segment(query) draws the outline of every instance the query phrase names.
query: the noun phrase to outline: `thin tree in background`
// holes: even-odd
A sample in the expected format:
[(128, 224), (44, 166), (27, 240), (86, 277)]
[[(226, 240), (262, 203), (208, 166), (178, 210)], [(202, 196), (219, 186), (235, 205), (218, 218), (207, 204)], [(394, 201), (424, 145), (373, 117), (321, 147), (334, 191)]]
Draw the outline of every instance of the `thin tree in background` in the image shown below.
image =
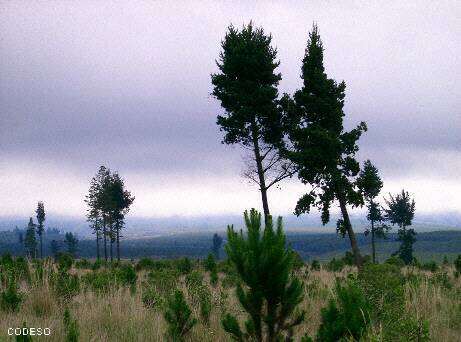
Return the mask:
[(363, 121), (355, 128), (350, 131), (345, 131), (343, 125), (343, 119), (345, 115), (343, 110), (346, 86), (344, 82), (339, 83), (327, 77), (323, 63), (323, 46), (316, 24), (310, 33), (302, 65), (303, 88), (295, 92), (293, 100), (287, 94), (279, 101), (285, 115), (284, 124), (287, 128), (290, 145), (285, 155), (297, 166), (299, 179), (305, 184), (309, 184), (313, 187), (310, 192), (304, 195), (298, 200), (295, 210), (295, 214), (309, 213), (313, 205), (317, 207), (322, 211), (321, 219), (324, 225), (330, 221), (330, 208), (333, 201), (338, 201), (342, 217), (337, 223), (337, 229), (343, 236), (348, 235), (356, 265), (361, 267), (362, 259), (349, 216), (347, 205), (358, 206), (363, 205), (363, 198), (355, 185), (355, 179), (360, 170), (359, 162), (355, 159), (355, 155), (358, 150), (357, 142), (361, 135), (366, 129), (366, 125)]
[(42, 237), (44, 230), (45, 213), (44, 204), (42, 201), (39, 201), (37, 206), (36, 213), (37, 222), (38, 222), (36, 231), (38, 236), (39, 236), (40, 246), (40, 257), (43, 258), (43, 246)]
[(74, 234), (70, 232), (66, 232), (64, 242), (67, 247), (67, 251), (73, 256), (75, 257), (76, 256), (77, 248), (79, 240), (77, 238)]
[(237, 298), (248, 315), (248, 319), (245, 323), (245, 331), (242, 330), (236, 317), (227, 314), (223, 320), (224, 330), (231, 334), (234, 340), (239, 341), (291, 341), (294, 327), (300, 324), (304, 319), (304, 311), (298, 311), (297, 307), (303, 299), (303, 283), (292, 274), (295, 257), (295, 253), (290, 249), (286, 247), (286, 238), (282, 228), (282, 219), (278, 219), (275, 231), (270, 215), (266, 221), (265, 228), (261, 232), (261, 216), (255, 209), (244, 213), (247, 234), (244, 235), (242, 231), (236, 232), (232, 226), (228, 226), (228, 242), (226, 246), (227, 255), (230, 261), (234, 266), (241, 281), (237, 285)]
[(114, 225), (113, 232), (114, 230), (114, 239), (116, 243), (117, 259), (120, 262), (120, 239), (121, 235), (120, 233), (125, 224), (124, 219), (126, 215), (129, 211), (130, 207), (134, 201), (135, 197), (127, 190), (126, 191), (124, 181), (117, 172), (115, 172), (111, 178), (112, 182), (111, 189), (112, 202), (113, 206), (112, 215), (112, 221)]
[(107, 236), (107, 216), (104, 212), (103, 200), (104, 201), (103, 187), (107, 179), (110, 175), (110, 171), (105, 166), (101, 166), (98, 171), (95, 177), (92, 178), (88, 194), (85, 199), (88, 206), (87, 215), (87, 221), (90, 222), (91, 226), (96, 237), (96, 243), (97, 257), (99, 260), (100, 254), (100, 244), (101, 237), (104, 241), (104, 257), (107, 262), (107, 242), (106, 244)]
[(230, 25), (221, 44), (222, 48), (217, 65), (220, 72), (211, 75), (214, 90), (212, 94), (218, 99), (225, 110), (225, 116), (218, 115), (217, 123), (225, 134), (222, 142), (226, 144), (238, 144), (250, 151), (250, 157), (247, 161), (247, 169), (243, 175), (257, 184), (260, 189), (263, 208), (265, 217), (270, 215), (267, 193), (269, 188), (293, 174), (292, 163), (281, 157), (274, 145), (280, 144), (282, 140), (281, 117), (277, 107), (278, 92), (277, 87), (282, 75), (274, 71), (280, 64), (276, 59), (277, 51), (271, 45), (272, 35), (266, 35), (262, 28), (255, 28), (251, 23), (239, 30)]
[(389, 199), (384, 199), (388, 207), (385, 211), (386, 212), (385, 217), (391, 224), (395, 224), (399, 226), (398, 235), (398, 239), (401, 243), (399, 249), (391, 255), (397, 255), (407, 264), (411, 263), (414, 259), (413, 254), (413, 245), (416, 241), (416, 232), (412, 229), (407, 229), (407, 227), (411, 225), (414, 217), (415, 209), (415, 201), (411, 199), (408, 193), (403, 190), (394, 197), (389, 193)]
[(60, 249), (60, 245), (58, 241), (56, 240), (51, 240), (50, 245), (50, 250), (52, 255), (55, 256), (59, 253)]
[(212, 244), (212, 248), (211, 248), (213, 253), (217, 260), (218, 258), (219, 260), (219, 252), (222, 245), (223, 239), (223, 238), (216, 233), (213, 235)]
[(33, 223), (33, 220), (31, 216), (27, 227), (25, 236), (24, 241), (24, 246), (29, 257), (34, 258), (36, 257), (37, 248), (36, 233), (36, 224)]
[(384, 216), (381, 210), (379, 203), (377, 203), (375, 199), (379, 194), (382, 188), (383, 183), (378, 173), (378, 169), (372, 164), (370, 160), (366, 160), (357, 180), (357, 185), (361, 192), (365, 200), (368, 209), (367, 218), (371, 224), (371, 229), (366, 228), (365, 233), (366, 235), (371, 234), (372, 246), (372, 259), (373, 263), (376, 263), (376, 253), (375, 238), (381, 237), (385, 237), (385, 233), (390, 227), (384, 224)]

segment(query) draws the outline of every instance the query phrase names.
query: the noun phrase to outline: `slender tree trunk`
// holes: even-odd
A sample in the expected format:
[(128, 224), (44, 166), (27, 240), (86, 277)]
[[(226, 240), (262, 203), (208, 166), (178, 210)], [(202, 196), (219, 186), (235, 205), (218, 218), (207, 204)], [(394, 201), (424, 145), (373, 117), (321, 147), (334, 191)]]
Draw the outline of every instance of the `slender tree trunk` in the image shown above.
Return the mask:
[(265, 220), (265, 223), (267, 223), (268, 216), (270, 215), (267, 196), (267, 190), (265, 182), (265, 176), (262, 164), (262, 160), (260, 152), (259, 143), (257, 135), (257, 131), (253, 128), (253, 142), (254, 146), (255, 160), (257, 167), (257, 171), (258, 175), (262, 201)]
[(119, 235), (120, 228), (117, 224), (116, 242), (117, 244), (117, 259), (120, 263), (120, 239), (119, 241), (120, 236)]
[(43, 249), (42, 238), (42, 234), (40, 234), (40, 256), (43, 260)]
[(99, 239), (100, 241), (99, 231), (96, 231), (96, 239), (97, 259), (98, 261), (100, 258), (100, 252)]
[(109, 230), (110, 234), (110, 259), (112, 263), (113, 261), (113, 225), (111, 221)]
[(103, 222), (103, 230), (104, 248), (104, 254), (105, 260), (107, 263), (107, 234), (106, 221), (104, 217)]
[(372, 242), (372, 257), (373, 263), (376, 263), (376, 257), (375, 240), (375, 233), (374, 224), (374, 220), (371, 220), (371, 224)]
[(354, 231), (353, 231), (349, 216), (347, 211), (346, 204), (344, 199), (339, 199), (340, 206), (342, 215), (344, 222), (345, 227), (348, 233), (349, 239), (350, 239), (351, 247), (357, 267), (360, 269), (362, 265), (362, 259), (356, 238)]

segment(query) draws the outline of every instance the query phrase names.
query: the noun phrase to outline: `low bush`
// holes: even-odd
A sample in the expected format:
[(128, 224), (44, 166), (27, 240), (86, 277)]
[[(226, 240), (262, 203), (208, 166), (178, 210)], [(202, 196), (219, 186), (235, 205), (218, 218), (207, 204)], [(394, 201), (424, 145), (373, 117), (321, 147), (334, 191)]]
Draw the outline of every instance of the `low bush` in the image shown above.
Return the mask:
[(389, 258), (384, 262), (387, 264), (394, 265), (399, 267), (403, 267), (405, 266), (405, 262), (401, 259), (395, 256), (393, 256)]
[(136, 265), (135, 268), (136, 271), (146, 270), (153, 269), (155, 266), (155, 261), (149, 258), (143, 258), (139, 260)]
[(167, 329), (166, 336), (167, 340), (175, 342), (179, 342), (184, 340), (184, 338), (190, 331), (196, 323), (196, 319), (192, 316), (192, 312), (187, 303), (185, 299), (184, 295), (181, 291), (177, 290), (172, 296), (168, 298), (167, 307), (164, 313), (164, 317), (167, 323)]
[(51, 279), (51, 282), (53, 289), (58, 297), (66, 301), (70, 299), (79, 293), (80, 289), (80, 280), (78, 276), (74, 274), (67, 273), (63, 268), (56, 273), (54, 273)]
[(314, 259), (311, 264), (311, 270), (314, 271), (319, 271), (321, 268), (320, 264), (318, 260)]
[(64, 316), (63, 320), (64, 324), (64, 328), (66, 335), (66, 342), (78, 342), (79, 337), (79, 333), (78, 324), (76, 320), (72, 320), (68, 308), (66, 308), (64, 312)]
[(318, 332), (317, 340), (324, 342), (335, 342), (344, 339), (351, 339), (358, 340), (365, 334), (367, 326), (370, 321), (369, 313), (370, 307), (361, 288), (353, 280), (348, 280), (346, 286), (342, 286), (337, 280), (335, 291), (336, 295), (335, 298), (330, 300), (328, 306), (321, 310), (321, 323)]
[(421, 270), (429, 271), (434, 273), (438, 271), (439, 269), (439, 267), (436, 262), (432, 261), (431, 262), (427, 262), (418, 266)]
[(345, 266), (345, 264), (343, 260), (338, 260), (340, 259), (333, 258), (325, 265), (326, 269), (332, 272), (341, 272)]
[(0, 308), (4, 311), (17, 311), (23, 299), (23, 294), (19, 293), (18, 288), (15, 281), (11, 279), (6, 289), (1, 292), (0, 301)]
[(69, 253), (65, 252), (58, 252), (56, 255), (55, 260), (58, 266), (58, 269), (67, 271), (68, 270), (71, 268), (74, 260), (73, 256)]

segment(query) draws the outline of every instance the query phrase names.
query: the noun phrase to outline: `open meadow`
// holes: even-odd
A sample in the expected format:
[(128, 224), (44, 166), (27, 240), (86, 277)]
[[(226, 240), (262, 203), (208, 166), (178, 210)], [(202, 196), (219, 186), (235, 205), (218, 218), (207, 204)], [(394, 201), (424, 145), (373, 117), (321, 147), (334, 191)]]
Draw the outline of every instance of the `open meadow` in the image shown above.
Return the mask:
[[(50, 328), (50, 336), (34, 336), (33, 341), (65, 341), (69, 330), (64, 323), (64, 312), (67, 307), (81, 341), (166, 341), (168, 325), (165, 320), (164, 313), (168, 306), (168, 299), (177, 288), (183, 292), (196, 323), (184, 337), (184, 341), (231, 341), (230, 335), (224, 331), (221, 322), (226, 313), (231, 313), (243, 321), (245, 314), (235, 295), (235, 286), (239, 279), (228, 262), (214, 263), (213, 259), (197, 260), (182, 259), (157, 261), (145, 259), (135, 262), (123, 261), (119, 264), (105, 266), (100, 262), (93, 262), (82, 259), (74, 261), (64, 254), (56, 262), (49, 258), (43, 261), (29, 262), (22, 258), (11, 259), (7, 254), (1, 261), (2, 299), (2, 310), (0, 314), (0, 341), (14, 341), (14, 337), (7, 335), (8, 328), (20, 326)], [(436, 266), (431, 272), (415, 267), (405, 267), (401, 269), (393, 265), (381, 265), (362, 280), (354, 267), (330, 263), (319, 265), (315, 261), (313, 265), (298, 263), (293, 272), (304, 284), (302, 299), (299, 309), (305, 310), (305, 319), (294, 331), (294, 341), (300, 341), (305, 334), (315, 337), (321, 322), (321, 311), (337, 293), (335, 289), (335, 278), (343, 282), (348, 278), (365, 291), (368, 299), (373, 297), (383, 310), (390, 311), (392, 324), (384, 319), (379, 322), (371, 320), (364, 341), (396, 340), (401, 341), (425, 341), (423, 335), (427, 333), (431, 341), (461, 341), (461, 277), (456, 277), (452, 265)], [(18, 303), (6, 298), (9, 271), (18, 282)], [(408, 332), (410, 326), (415, 336), (405, 336), (401, 331), (398, 339), (385, 329), (396, 329), (396, 322), (404, 326), (403, 331)], [(397, 305), (403, 305), (402, 315), (397, 315)], [(402, 303), (399, 303), (399, 286), (402, 287)], [(400, 271), (403, 283), (399, 285)], [(386, 306), (386, 302), (390, 302), (393, 307)], [(394, 275), (396, 269), (399, 276)]]

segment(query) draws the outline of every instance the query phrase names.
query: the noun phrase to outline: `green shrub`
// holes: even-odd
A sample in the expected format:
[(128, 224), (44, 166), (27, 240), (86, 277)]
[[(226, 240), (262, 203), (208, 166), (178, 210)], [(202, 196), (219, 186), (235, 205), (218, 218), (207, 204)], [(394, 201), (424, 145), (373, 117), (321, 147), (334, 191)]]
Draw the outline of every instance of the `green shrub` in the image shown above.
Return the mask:
[(418, 266), (422, 270), (429, 271), (434, 273), (438, 271), (439, 269), (439, 267), (436, 262), (432, 261), (431, 262), (427, 262)]
[(81, 269), (90, 269), (94, 266), (93, 265), (91, 262), (84, 258), (82, 258), (75, 263), (75, 267)]
[(339, 281), (336, 282), (336, 298), (330, 300), (329, 305), (325, 308), (321, 309), (321, 323), (318, 332), (317, 340), (324, 342), (335, 342), (342, 339), (351, 338), (357, 340), (364, 335), (368, 324), (370, 321), (369, 315), (370, 307), (361, 288), (352, 281), (348, 280), (346, 286), (342, 287)]
[(332, 272), (341, 272), (343, 269), (345, 265), (344, 261), (342, 260), (337, 260), (336, 258), (332, 258), (326, 265), (326, 269)]
[(74, 296), (78, 294), (80, 290), (80, 280), (78, 276), (74, 274), (70, 274), (63, 269), (58, 271), (58, 272), (54, 274), (51, 280), (52, 286), (57, 296), (64, 300), (70, 300)]
[(139, 260), (135, 267), (136, 271), (146, 270), (153, 269), (155, 266), (155, 261), (149, 258), (143, 258)]
[(97, 260), (93, 263), (92, 267), (91, 267), (93, 271), (98, 270), (106, 263), (103, 260), (99, 259)]
[(320, 264), (318, 260), (314, 259), (311, 264), (311, 270), (314, 271), (319, 271), (321, 268)]
[(164, 298), (158, 294), (156, 290), (152, 287), (145, 287), (143, 291), (142, 296), (142, 300), (145, 307), (152, 309), (152, 308), (161, 307), (165, 304)]
[(219, 278), (216, 267), (210, 273), (210, 282), (213, 287), (216, 287), (218, 283)]
[(64, 316), (63, 320), (64, 324), (64, 328), (66, 335), (66, 342), (78, 342), (79, 337), (79, 333), (78, 324), (76, 320), (72, 320), (68, 308), (66, 308), (64, 312)]
[(192, 312), (187, 303), (182, 292), (177, 290), (174, 295), (168, 298), (167, 307), (166, 311), (164, 313), (164, 317), (168, 325), (166, 335), (167, 339), (174, 342), (178, 342), (183, 341), (185, 336), (187, 335), (196, 323), (196, 319), (192, 317)]
[(300, 254), (293, 250), (292, 252), (294, 256), (293, 261), (293, 268), (294, 270), (298, 270), (304, 265), (304, 261), (301, 256)]
[(216, 269), (217, 265), (216, 262), (216, 258), (214, 254), (213, 253), (209, 253), (207, 257), (204, 261), (204, 267), (206, 271), (211, 272)]
[(116, 276), (120, 282), (124, 285), (134, 285), (136, 284), (137, 276), (135, 270), (132, 265), (128, 263), (125, 263), (120, 266), (116, 272)]
[(192, 301), (192, 306), (200, 308), (200, 314), (201, 318), (204, 323), (208, 323), (211, 310), (211, 294), (209, 289), (203, 282), (203, 276), (198, 271), (194, 271), (187, 275), (185, 281), (187, 289)]
[(73, 256), (69, 253), (65, 252), (58, 252), (56, 255), (55, 260), (60, 270), (65, 270), (65, 271), (69, 270), (72, 266), (74, 260)]
[(454, 262), (455, 269), (458, 274), (461, 274), (461, 254), (459, 255), (458, 255)]
[(176, 266), (179, 271), (183, 274), (188, 274), (192, 269), (192, 264), (189, 258), (185, 257), (187, 258), (183, 258), (176, 260)]
[(9, 266), (13, 265), (14, 261), (13, 257), (11, 253), (12, 252), (6, 251), (2, 256), (0, 262), (0, 264), (5, 266)]
[(166, 269), (161, 269), (149, 272), (147, 276), (147, 280), (145, 284), (144, 283), (145, 287), (151, 287), (162, 296), (170, 296), (176, 289), (178, 285), (180, 274), (178, 270), (173, 268), (169, 269), (170, 268), (164, 268)]
[(372, 308), (373, 318), (385, 323), (389, 320), (392, 320), (403, 314), (405, 301), (404, 294), (404, 288), (405, 280), (398, 266), (387, 264), (369, 264), (364, 267), (358, 275), (358, 283), (363, 290), (366, 297), (370, 303)]
[(393, 256), (389, 258), (384, 262), (387, 264), (394, 265), (400, 267), (401, 267), (405, 266), (405, 262), (401, 259), (397, 257)]
[(22, 294), (18, 292), (18, 289), (16, 284), (13, 279), (11, 279), (6, 289), (1, 293), (0, 302), (0, 306), (3, 311), (17, 311), (21, 303), (23, 298)]

